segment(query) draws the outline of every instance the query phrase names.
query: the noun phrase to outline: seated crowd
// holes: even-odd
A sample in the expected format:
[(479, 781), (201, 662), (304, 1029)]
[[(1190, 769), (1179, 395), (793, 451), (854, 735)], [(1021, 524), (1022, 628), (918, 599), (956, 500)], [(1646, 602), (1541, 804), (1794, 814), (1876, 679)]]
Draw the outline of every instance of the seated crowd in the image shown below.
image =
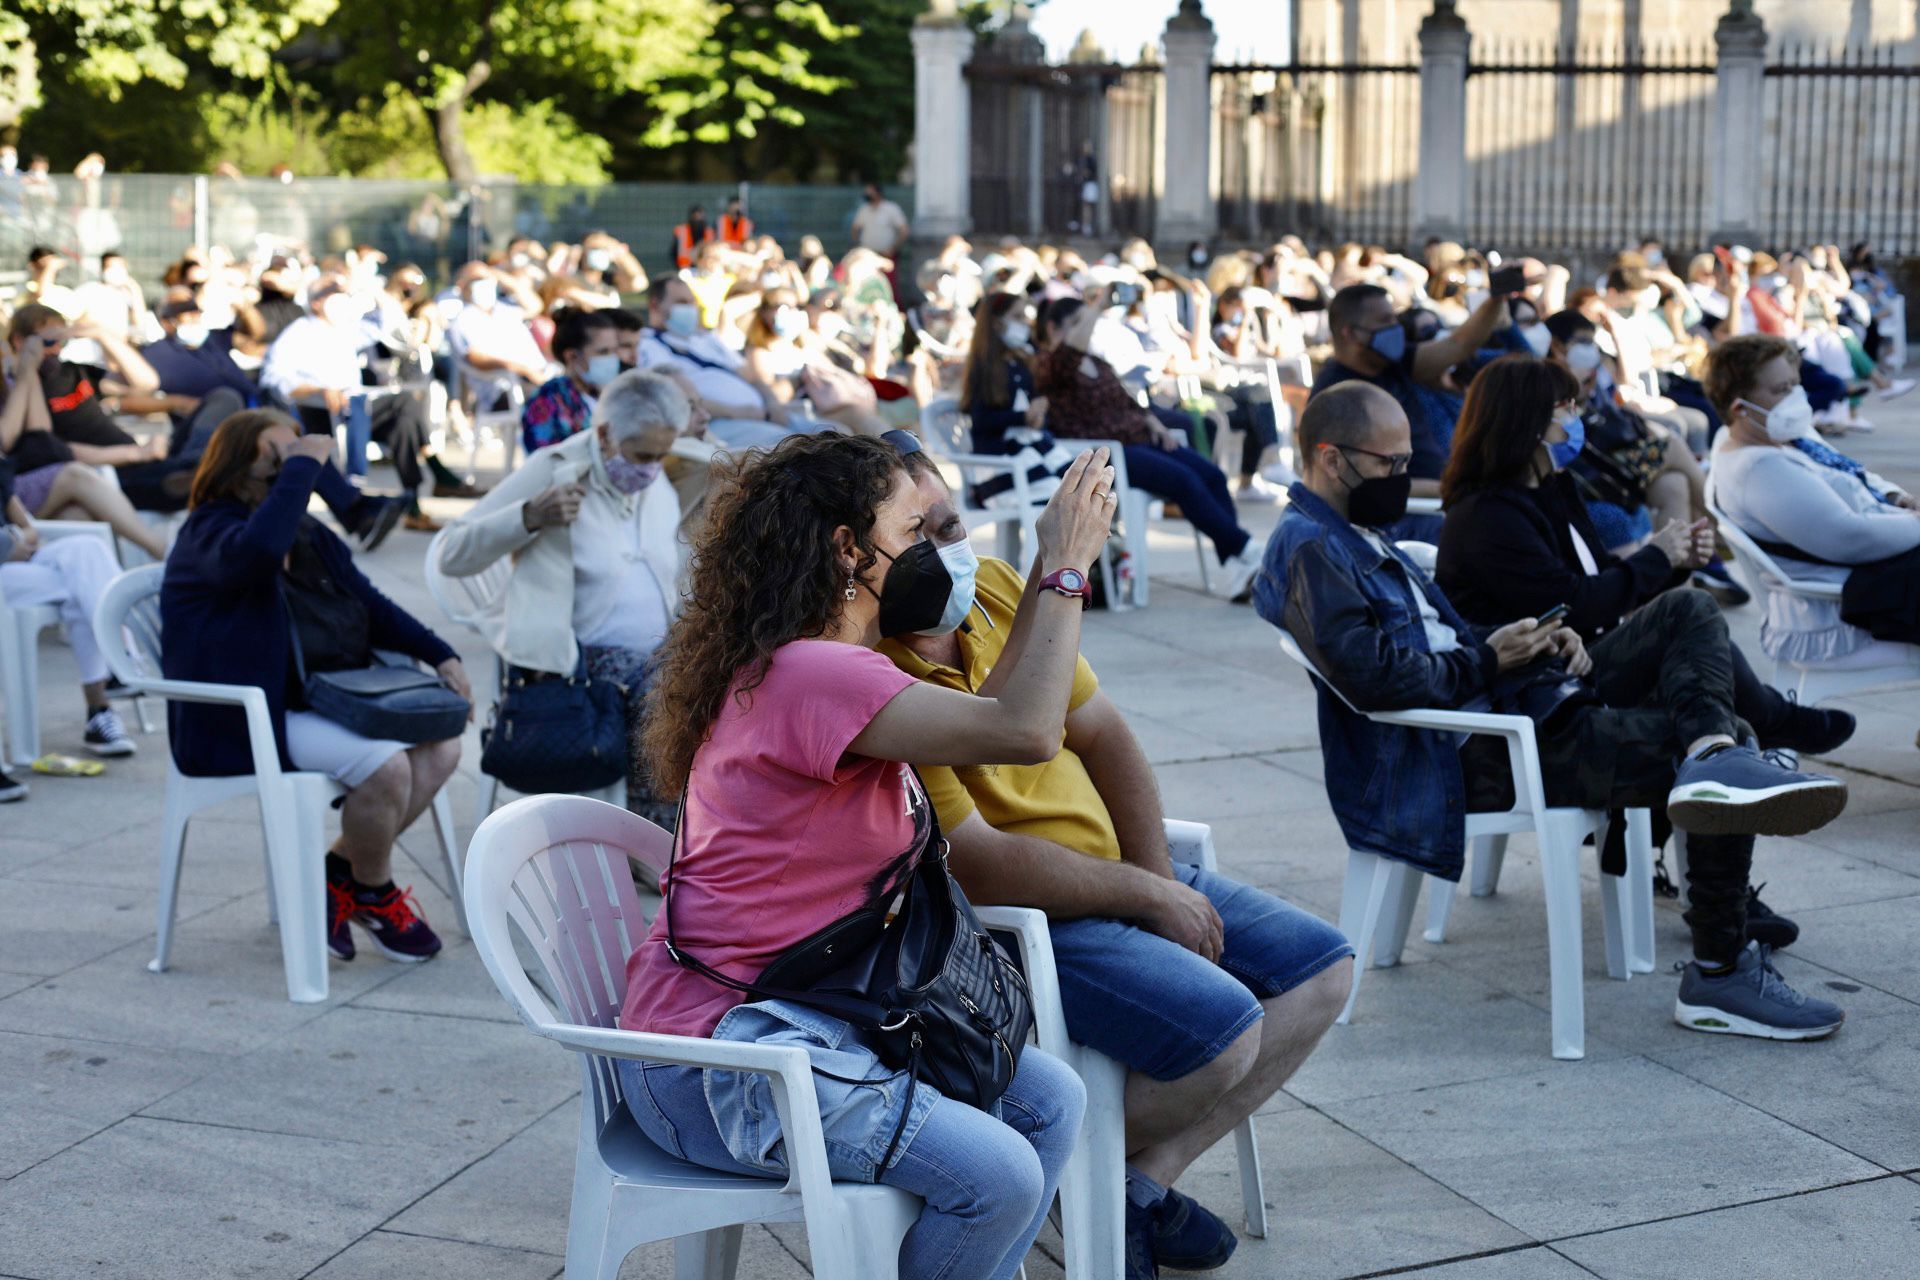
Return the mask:
[[(1291, 236), (1261, 253), (1190, 248), (1174, 270), (1137, 239), (1094, 261), (1069, 248), (947, 239), (917, 273), (900, 271), (906, 216), (871, 187), (839, 263), (808, 236), (793, 260), (732, 201), (715, 225), (696, 207), (672, 235), (673, 271), (654, 278), (607, 232), (551, 247), (520, 236), (433, 291), (423, 270), (364, 247), (316, 261), (293, 246), (251, 264), (196, 249), (169, 269), (156, 306), (110, 262), (81, 290), (56, 284), (60, 254), (37, 249), (29, 297), (11, 311), (0, 432), (0, 590), (9, 606), (60, 605), (80, 672), (94, 754), (132, 753), (90, 619), (117, 565), (104, 539), (42, 536), (35, 520), (85, 517), (165, 565), (160, 594), (164, 676), (264, 689), (282, 767), (327, 774), (345, 793), (326, 867), (328, 949), (352, 961), (357, 928), (388, 959), (426, 961), (441, 943), (391, 869), (393, 846), (455, 772), (459, 738), (411, 742), (359, 733), (313, 708), (310, 676), (369, 667), (381, 652), (423, 665), (472, 706), (456, 651), (372, 584), (340, 530), (371, 552), (398, 527), (441, 534), (429, 573), (505, 583), (476, 616), (508, 689), (576, 679), (618, 689), (627, 808), (676, 835), (665, 908), (627, 962), (624, 1029), (799, 1046), (811, 1057), (835, 1177), (900, 1186), (925, 1202), (901, 1247), (901, 1275), (1012, 1277), (1046, 1218), (1087, 1103), (1073, 1070), (1029, 1046), (997, 1104), (979, 1109), (888, 1067), (864, 1031), (822, 1008), (751, 989), (771, 963), (882, 894), (943, 845), (970, 901), (1045, 912), (1070, 1036), (1124, 1066), (1127, 1280), (1224, 1265), (1235, 1234), (1176, 1184), (1200, 1155), (1260, 1109), (1309, 1057), (1352, 988), (1354, 951), (1339, 930), (1266, 891), (1173, 859), (1149, 757), (1079, 649), (1083, 612), (1121, 507), (1117, 473), (1192, 524), (1222, 568), (1215, 587), (1294, 639), (1313, 665), (1329, 801), (1348, 845), (1458, 879), (1467, 814), (1511, 805), (1506, 754), (1368, 715), (1412, 708), (1495, 709), (1534, 721), (1549, 804), (1654, 811), (1657, 840), (1684, 833), (1692, 947), (1673, 1014), (1683, 1027), (1777, 1039), (1825, 1037), (1846, 1014), (1789, 986), (1772, 959), (1799, 934), (1752, 886), (1757, 837), (1804, 835), (1841, 813), (1846, 785), (1799, 764), (1848, 740), (1854, 717), (1793, 702), (1760, 679), (1720, 612), (1741, 600), (1715, 513), (1840, 600), (1769, 591), (1760, 645), (1772, 659), (1869, 666), (1920, 641), (1920, 504), (1820, 438), (1865, 427), (1853, 405), (1911, 389), (1886, 368), (1888, 295), (1864, 245), (1770, 257), (1727, 246), (1672, 276), (1655, 241), (1621, 254), (1585, 287), (1566, 268), (1433, 242), (1420, 260), (1356, 244), (1316, 254)], [(621, 1059), (617, 1074), (634, 1124), (671, 1155), (731, 1174), (788, 1173), (767, 1077)], [(972, 452), (1020, 458), (1042, 502), (1026, 566), (975, 555), (955, 493), (919, 413), (951, 396)], [(252, 772), (244, 718), (236, 707), (170, 705), (173, 763), (195, 777)], [(445, 465), (446, 443), (505, 416), (507, 474), (486, 490)], [(335, 432), (380, 446), (397, 491), (375, 495), (335, 465)], [(1241, 522), (1240, 503), (1285, 507), (1263, 547)], [(420, 497), (468, 503), (443, 525)]]

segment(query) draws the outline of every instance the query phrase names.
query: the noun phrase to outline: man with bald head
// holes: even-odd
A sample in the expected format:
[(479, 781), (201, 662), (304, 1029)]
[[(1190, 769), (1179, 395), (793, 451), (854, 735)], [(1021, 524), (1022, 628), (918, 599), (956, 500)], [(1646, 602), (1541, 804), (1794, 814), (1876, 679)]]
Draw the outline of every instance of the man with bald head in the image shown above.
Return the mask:
[(1407, 418), (1396, 398), (1367, 383), (1331, 387), (1312, 399), (1297, 428), (1300, 478), (1267, 547), (1252, 599), (1260, 615), (1292, 636), (1316, 669), (1320, 731), (1329, 799), (1348, 844), (1456, 881), (1463, 867), (1465, 813), (1509, 808), (1513, 786), (1499, 742), (1378, 723), (1365, 713), (1425, 708), (1496, 710), (1533, 719), (1548, 804), (1591, 809), (1650, 807), (1690, 834), (1688, 874), (1694, 954), (1682, 977), (1674, 1018), (1691, 1029), (1775, 1039), (1813, 1039), (1832, 1033), (1845, 1017), (1837, 1005), (1793, 992), (1745, 930), (1754, 835), (1799, 835), (1833, 820), (1847, 801), (1844, 783), (1785, 767), (1750, 746), (1751, 730), (1736, 718), (1725, 622), (1710, 598), (1697, 591), (1666, 592), (1587, 649), (1569, 628), (1525, 617), (1491, 632), (1465, 622), (1430, 578), (1382, 532), (1405, 512), (1411, 447)]

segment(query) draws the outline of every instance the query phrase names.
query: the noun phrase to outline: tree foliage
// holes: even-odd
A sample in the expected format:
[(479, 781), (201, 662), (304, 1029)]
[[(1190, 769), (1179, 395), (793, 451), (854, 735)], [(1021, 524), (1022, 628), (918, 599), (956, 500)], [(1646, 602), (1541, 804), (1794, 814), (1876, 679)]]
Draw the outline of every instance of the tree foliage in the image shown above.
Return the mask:
[[(9, 0), (10, 14), (30, 34), (43, 78), (57, 75), (115, 100), (130, 86), (148, 80), (176, 88), (184, 86), (196, 62), (241, 80), (260, 81), (268, 75), (274, 54), (306, 25), (324, 23), (336, 8), (332, 0)], [(0, 22), (0, 40), (7, 39), (6, 24)]]

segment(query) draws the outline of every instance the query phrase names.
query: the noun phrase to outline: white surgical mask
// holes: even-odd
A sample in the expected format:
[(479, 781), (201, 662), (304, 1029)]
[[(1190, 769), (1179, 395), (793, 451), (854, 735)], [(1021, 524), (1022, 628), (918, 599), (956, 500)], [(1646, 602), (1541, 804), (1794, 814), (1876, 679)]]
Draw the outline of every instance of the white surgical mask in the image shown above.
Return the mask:
[(469, 287), (469, 297), (472, 305), (483, 310), (490, 310), (498, 300), (498, 289), (497, 282), (489, 278), (482, 278), (473, 280)]
[(586, 363), (584, 379), (587, 383), (595, 387), (604, 389), (621, 371), (621, 361), (617, 352), (591, 356)]
[(1518, 327), (1518, 332), (1535, 356), (1544, 358), (1549, 353), (1551, 342), (1551, 335), (1545, 324), (1537, 322), (1532, 324)]
[(1764, 410), (1745, 400), (1738, 402), (1750, 411), (1764, 415), (1764, 428), (1768, 437), (1776, 443), (1785, 444), (1797, 439), (1813, 435), (1813, 411), (1803, 386), (1796, 386), (1770, 410)]
[(1577, 375), (1584, 377), (1598, 368), (1601, 357), (1597, 345), (1591, 341), (1575, 342), (1568, 347), (1566, 359), (1569, 369)]
[(1031, 341), (1031, 327), (1025, 321), (1011, 320), (1005, 323), (1002, 330), (1003, 339), (1008, 346), (1018, 349), (1025, 349)]
[(613, 252), (605, 248), (594, 248), (585, 253), (585, 264), (588, 269), (603, 272), (609, 269), (613, 263)]
[(790, 339), (796, 337), (807, 329), (807, 322), (804, 315), (790, 308), (782, 307), (776, 311), (771, 328), (776, 336), (783, 339)]
[(963, 538), (957, 542), (938, 548), (937, 555), (946, 568), (952, 583), (948, 600), (939, 623), (934, 627), (916, 633), (927, 636), (949, 635), (964, 622), (975, 604), (979, 561), (969, 541)]
[(175, 336), (180, 344), (190, 349), (194, 349), (203, 345), (209, 336), (209, 327), (203, 323), (182, 323), (177, 326)]

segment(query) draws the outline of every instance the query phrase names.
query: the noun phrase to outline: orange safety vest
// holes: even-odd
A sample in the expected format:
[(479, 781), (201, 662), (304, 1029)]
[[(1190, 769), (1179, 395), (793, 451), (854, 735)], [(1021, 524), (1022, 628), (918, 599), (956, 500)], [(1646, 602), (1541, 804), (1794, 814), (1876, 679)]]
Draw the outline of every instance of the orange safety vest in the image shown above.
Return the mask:
[(723, 242), (734, 247), (741, 247), (753, 233), (753, 222), (744, 215), (732, 216), (723, 213), (719, 220), (719, 235)]
[[(676, 245), (676, 265), (682, 269), (690, 267), (695, 244), (690, 226), (685, 222), (674, 227), (674, 234)], [(714, 238), (714, 229), (710, 225), (705, 228), (700, 243), (706, 243)]]

